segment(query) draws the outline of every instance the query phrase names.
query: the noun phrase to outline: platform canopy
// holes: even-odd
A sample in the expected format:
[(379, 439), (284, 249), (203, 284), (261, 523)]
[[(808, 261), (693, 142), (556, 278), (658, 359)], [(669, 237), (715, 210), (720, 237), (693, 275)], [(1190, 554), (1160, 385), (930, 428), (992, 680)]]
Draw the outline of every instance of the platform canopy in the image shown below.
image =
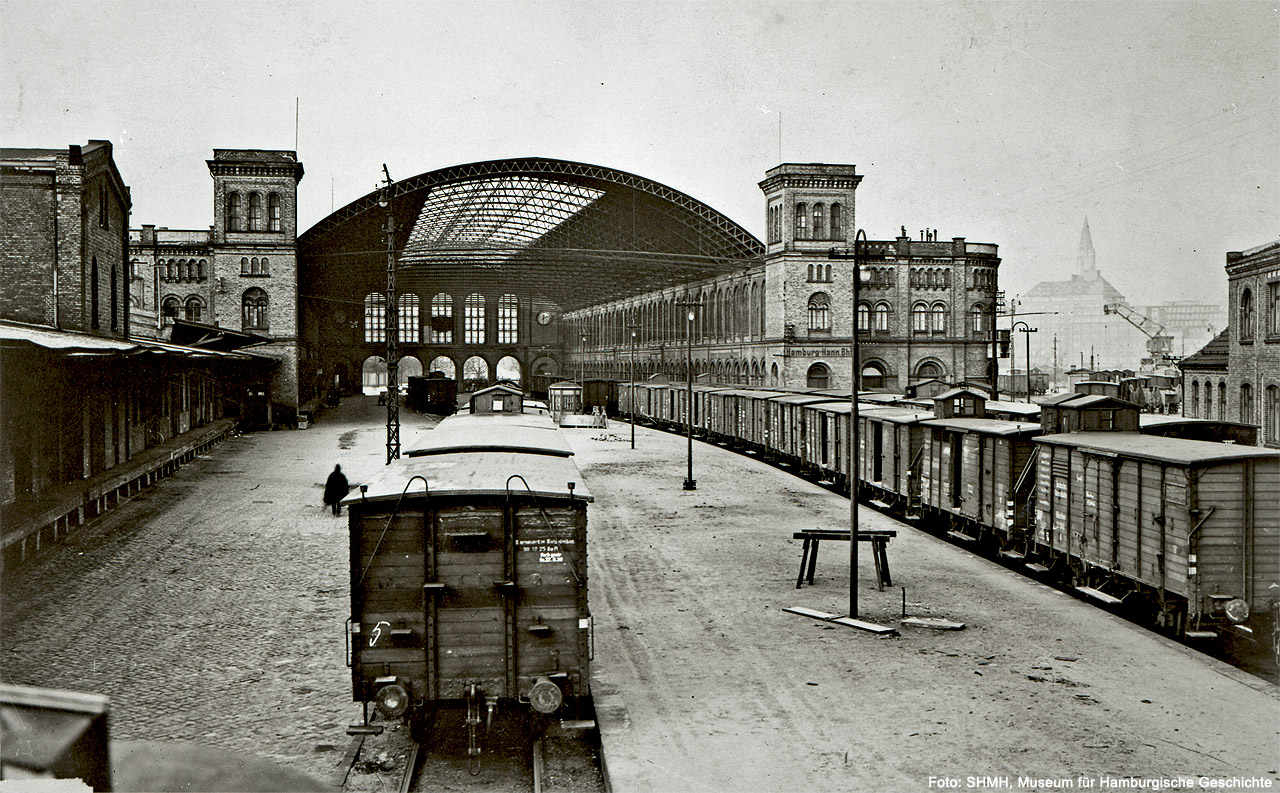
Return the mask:
[(386, 194), (396, 221), (397, 289), (419, 293), (510, 290), (539, 295), (569, 310), (735, 271), (763, 260), (764, 247), (754, 236), (714, 209), (674, 189), (634, 174), (594, 165), (542, 158), (524, 158), (457, 165), (397, 181), (390, 190), (377, 190), (336, 211), (298, 238), (300, 267), (328, 281), (335, 268), (386, 268)]

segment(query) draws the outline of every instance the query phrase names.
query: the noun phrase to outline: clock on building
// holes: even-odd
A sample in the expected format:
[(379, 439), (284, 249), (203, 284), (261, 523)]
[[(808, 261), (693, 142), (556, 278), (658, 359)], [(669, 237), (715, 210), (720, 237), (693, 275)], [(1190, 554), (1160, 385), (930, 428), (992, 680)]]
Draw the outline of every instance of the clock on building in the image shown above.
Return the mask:
[(546, 325), (550, 323), (552, 316), (550, 312), (543, 311), (538, 314), (536, 318), (537, 322), (542, 325)]

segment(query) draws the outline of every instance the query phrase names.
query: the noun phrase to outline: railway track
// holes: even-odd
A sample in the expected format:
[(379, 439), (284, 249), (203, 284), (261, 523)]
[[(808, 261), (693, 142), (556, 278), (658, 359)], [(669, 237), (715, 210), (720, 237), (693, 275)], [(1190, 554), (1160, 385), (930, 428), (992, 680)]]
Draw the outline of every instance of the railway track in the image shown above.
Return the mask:
[(468, 754), (465, 730), (455, 730), (449, 717), (442, 718), (429, 745), (412, 740), (407, 729), (390, 729), (377, 736), (358, 736), (353, 740), (354, 752), (349, 750), (335, 786), (348, 793), (370, 793), (397, 790), (401, 793), (424, 793), (441, 790), (516, 793), (603, 793), (605, 787), (601, 768), (598, 738), (592, 721), (553, 721), (544, 729), (528, 724), (520, 713), (497, 718), (486, 735), (482, 752), (477, 758)]

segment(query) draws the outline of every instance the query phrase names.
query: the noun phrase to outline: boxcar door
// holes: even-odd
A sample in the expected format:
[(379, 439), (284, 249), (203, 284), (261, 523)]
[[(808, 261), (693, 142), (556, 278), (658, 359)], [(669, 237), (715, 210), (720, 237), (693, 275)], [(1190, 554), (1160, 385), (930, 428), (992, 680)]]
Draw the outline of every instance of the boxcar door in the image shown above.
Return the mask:
[(515, 658), (516, 690), (512, 695), (526, 696), (537, 676), (567, 673), (572, 679), (572, 693), (584, 694), (589, 682), (580, 676), (587, 674), (589, 615), (587, 599), (586, 517), (581, 500), (572, 506), (562, 503), (537, 506), (522, 499), (516, 518), (515, 581), (519, 592), (515, 619)]
[(438, 696), (443, 699), (463, 698), (468, 683), (475, 681), (486, 696), (512, 696), (506, 691), (508, 632), (505, 598), (497, 584), (504, 578), (504, 511), (500, 506), (486, 507), (468, 504), (438, 508), (436, 512), (436, 580), (445, 586), (438, 598), (434, 623)]

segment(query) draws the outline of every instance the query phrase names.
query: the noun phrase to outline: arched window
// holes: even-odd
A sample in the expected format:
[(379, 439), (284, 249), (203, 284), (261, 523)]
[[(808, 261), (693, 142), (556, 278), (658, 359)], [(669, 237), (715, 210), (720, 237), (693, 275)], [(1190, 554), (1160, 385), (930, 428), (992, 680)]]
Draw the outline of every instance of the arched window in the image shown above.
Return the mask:
[(364, 342), (386, 342), (386, 296), (381, 293), (368, 293), (364, 300)]
[(205, 271), (206, 260), (200, 259), (197, 263), (197, 278), (202, 281), (206, 278)]
[(884, 370), (878, 363), (869, 363), (863, 366), (860, 380), (859, 389), (878, 389), (884, 387)]
[(241, 264), (241, 275), (247, 275), (251, 274), (250, 267), (250, 261), (248, 257), (242, 257)]
[(1280, 282), (1272, 282), (1267, 285), (1268, 294), (1266, 300), (1267, 328), (1267, 336), (1280, 336)]
[(170, 296), (164, 299), (161, 311), (162, 319), (162, 323), (166, 325), (170, 324), (178, 317), (180, 309), (180, 302), (177, 297)]
[(871, 308), (869, 304), (865, 303), (859, 303), (857, 311), (857, 324), (859, 332), (866, 332), (870, 330)]
[(1250, 424), (1257, 424), (1254, 414), (1254, 399), (1252, 386), (1248, 383), (1243, 383), (1240, 387), (1240, 410), (1239, 421)]
[(420, 318), (420, 300), (418, 295), (414, 293), (405, 293), (398, 297), (399, 306), (398, 321), (398, 340), (405, 343), (420, 343), (421, 339)]
[(1265, 436), (1267, 442), (1273, 443), (1280, 442), (1280, 387), (1273, 385), (1267, 387), (1266, 396), (1267, 402)]
[(1213, 414), (1213, 388), (1211, 382), (1206, 381), (1204, 385), (1204, 411), (1202, 417), (1208, 419), (1212, 418)]
[(796, 205), (795, 216), (795, 239), (801, 240), (805, 239), (809, 239), (808, 228), (808, 205), (802, 202)]
[(947, 311), (944, 303), (939, 302), (934, 304), (932, 308), (932, 331), (936, 333), (946, 333), (946, 327)]
[(112, 330), (118, 330), (118, 287), (117, 283), (118, 271), (117, 267), (113, 265), (111, 271), (110, 294), (111, 326)]
[(830, 375), (830, 370), (824, 363), (815, 363), (808, 368), (806, 380), (806, 384), (808, 388), (817, 389), (825, 389), (829, 387)]
[(260, 267), (261, 267), (259, 258), (253, 257), (251, 260), (251, 273), (254, 275), (260, 275), (261, 271)]
[(821, 203), (814, 203), (812, 212), (813, 224), (812, 235), (813, 239), (820, 240), (826, 238), (824, 230), (826, 210), (825, 205)]
[(777, 363), (775, 362), (771, 364), (770, 375), (770, 383), (773, 385), (777, 385), (779, 381), (779, 371)]
[(815, 281), (815, 264), (809, 264), (807, 269), (808, 271), (808, 276), (807, 280), (811, 282)]
[(842, 209), (840, 203), (833, 203), (830, 208), (830, 238), (834, 240), (838, 240), (843, 238)]
[(1191, 417), (1199, 417), (1199, 401), (1200, 397), (1199, 392), (1199, 383), (1195, 380), (1191, 384), (1190, 414)]
[(1251, 290), (1246, 286), (1241, 293), (1240, 304), (1240, 335), (1239, 337), (1241, 341), (1251, 341), (1254, 336), (1254, 321), (1253, 302)]
[(187, 299), (185, 306), (185, 319), (194, 322), (198, 322), (201, 320), (202, 308), (202, 303), (199, 297), (192, 296)]
[(281, 198), (279, 194), (274, 192), (269, 194), (268, 205), (268, 227), (270, 231), (281, 231)]
[(810, 298), (808, 304), (809, 327), (810, 331), (830, 331), (830, 297), (825, 293), (819, 292), (813, 294)]
[(970, 313), (971, 321), (971, 331), (973, 336), (981, 336), (985, 334), (987, 312), (984, 305), (980, 304), (975, 304), (971, 309)]
[(499, 300), (498, 307), (498, 344), (518, 344), (518, 298), (513, 294), (503, 294)]
[(227, 195), (226, 204), (226, 229), (229, 231), (239, 231), (243, 230), (243, 221), (241, 201), (241, 195), (237, 192), (232, 192)]
[(91, 283), (90, 287), (91, 297), (91, 328), (99, 328), (99, 285), (98, 281), (99, 275), (96, 255), (91, 260)]
[(929, 328), (929, 309), (928, 305), (922, 302), (918, 302), (913, 306), (912, 313), (912, 330), (915, 332), (927, 332)]
[(930, 361), (926, 361), (917, 366), (916, 376), (917, 380), (940, 379), (943, 377), (943, 370), (936, 362)]
[(259, 261), (259, 269), (258, 271), (260, 275), (269, 275), (268, 258), (263, 256)]
[(263, 207), (261, 193), (254, 192), (249, 195), (249, 231), (261, 231), (263, 228)]
[(476, 293), (471, 293), (466, 299), (464, 305), (464, 342), (468, 344), (483, 344), (485, 340), (485, 299), (483, 295)]
[(262, 289), (255, 287), (245, 291), (242, 298), (242, 330), (265, 330), (269, 329), (268, 318), (268, 296)]
[(889, 328), (890, 305), (885, 302), (879, 302), (875, 308), (875, 330), (879, 332), (887, 332)]
[(1225, 381), (1220, 381), (1218, 389), (1218, 397), (1217, 420), (1222, 421), (1227, 420), (1226, 410), (1227, 394), (1227, 386)]

